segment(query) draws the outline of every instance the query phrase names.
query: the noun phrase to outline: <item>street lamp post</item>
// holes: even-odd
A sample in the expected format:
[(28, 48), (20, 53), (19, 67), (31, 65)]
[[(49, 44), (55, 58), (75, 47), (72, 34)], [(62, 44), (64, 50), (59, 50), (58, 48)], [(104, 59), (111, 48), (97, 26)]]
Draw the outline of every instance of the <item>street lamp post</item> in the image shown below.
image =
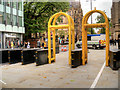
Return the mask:
[[(90, 0), (90, 7), (92, 11), (92, 0)], [(91, 27), (91, 34), (93, 34), (93, 29)], [(92, 14), (91, 16), (91, 25), (92, 23)], [(87, 1), (88, 3), (88, 0)], [(94, 0), (94, 1), (95, 1), (96, 0)]]

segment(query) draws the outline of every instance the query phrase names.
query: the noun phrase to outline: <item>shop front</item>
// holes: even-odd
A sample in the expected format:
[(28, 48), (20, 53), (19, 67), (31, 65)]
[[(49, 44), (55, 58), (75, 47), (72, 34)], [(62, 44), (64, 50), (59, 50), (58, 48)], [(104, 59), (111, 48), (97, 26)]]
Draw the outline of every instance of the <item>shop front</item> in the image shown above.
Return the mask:
[(11, 47), (15, 48), (18, 48), (22, 40), (22, 34), (12, 33), (4, 33), (4, 40), (3, 38), (4, 42), (3, 43), (4, 47), (2, 48), (13, 48)]

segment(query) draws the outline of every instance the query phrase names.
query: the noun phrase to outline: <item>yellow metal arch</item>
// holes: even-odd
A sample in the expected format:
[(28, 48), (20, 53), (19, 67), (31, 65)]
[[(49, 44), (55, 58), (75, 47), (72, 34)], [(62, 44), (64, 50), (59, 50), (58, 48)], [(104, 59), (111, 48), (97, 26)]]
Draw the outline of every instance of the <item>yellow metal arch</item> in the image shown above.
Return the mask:
[[(85, 15), (82, 20), (82, 63), (84, 66), (86, 62), (87, 64), (87, 28), (104, 27), (106, 28), (106, 66), (108, 66), (109, 56), (109, 24), (108, 19), (106, 15), (103, 11), (98, 10), (94, 9), (96, 10), (92, 10), (85, 14)], [(90, 16), (91, 15), (96, 12), (99, 13), (104, 16), (105, 20), (105, 23), (91, 24), (87, 24), (88, 19)]]
[[(67, 14), (63, 12), (58, 12), (60, 13), (57, 13), (50, 17), (52, 18), (49, 19), (48, 26), (48, 55), (49, 63), (50, 65), (51, 61), (55, 61), (56, 57), (55, 56), (55, 30), (58, 29), (63, 29), (67, 28), (69, 31), (69, 64), (71, 64), (71, 31), (72, 33), (72, 50), (76, 49), (75, 48), (75, 41), (74, 37), (75, 39), (74, 26), (74, 22), (72, 18), (70, 18), (72, 17)], [(58, 17), (61, 16), (62, 15), (66, 16), (66, 17), (68, 20), (68, 24), (66, 25), (55, 25), (55, 23)], [(53, 58), (51, 58), (51, 32), (53, 32)]]

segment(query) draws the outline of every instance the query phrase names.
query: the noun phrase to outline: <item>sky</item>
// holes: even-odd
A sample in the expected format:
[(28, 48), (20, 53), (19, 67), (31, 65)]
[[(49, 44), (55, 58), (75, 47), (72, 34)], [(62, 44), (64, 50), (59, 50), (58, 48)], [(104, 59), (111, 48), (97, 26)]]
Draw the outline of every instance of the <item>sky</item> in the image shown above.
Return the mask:
[[(107, 16), (107, 17), (111, 18), (111, 10), (112, 4), (112, 0), (92, 0), (92, 10), (93, 10), (95, 6), (97, 10), (105, 11)], [(81, 4), (81, 5), (83, 11), (83, 15), (84, 15), (91, 10), (90, 4), (90, 0), (80, 0)], [(93, 19), (92, 18), (93, 23), (96, 23), (96, 20), (94, 20), (98, 17), (96, 16), (100, 14), (97, 13), (95, 13), (92, 15)], [(91, 23), (91, 18), (89, 18), (88, 23)], [(79, 1), (79, 0), (75, 0), (78, 1)], [(96, 32), (98, 31), (97, 29)]]

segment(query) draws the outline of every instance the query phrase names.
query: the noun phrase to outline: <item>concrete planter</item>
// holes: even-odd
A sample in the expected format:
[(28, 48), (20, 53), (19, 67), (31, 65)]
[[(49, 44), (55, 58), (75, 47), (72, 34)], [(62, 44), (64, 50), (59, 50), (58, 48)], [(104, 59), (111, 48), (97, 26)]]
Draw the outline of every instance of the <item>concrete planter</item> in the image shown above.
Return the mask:
[(74, 68), (78, 67), (78, 66), (82, 65), (82, 49), (78, 49), (76, 50), (72, 50), (71, 53), (71, 67)]
[(36, 53), (35, 52), (40, 49), (23, 49), (21, 53), (21, 57), (22, 65), (33, 63), (37, 60), (36, 59), (35, 56), (36, 58)]
[(16, 63), (21, 62), (21, 53), (22, 49), (11, 49), (9, 50), (8, 51), (8, 59), (10, 64), (12, 64)]
[[(41, 65), (48, 64), (48, 49), (43, 49), (41, 50), (37, 50), (36, 55), (36, 66)], [(51, 57), (53, 53), (53, 49), (51, 49)]]
[(109, 66), (114, 70), (118, 70), (120, 67), (120, 55), (119, 57), (120, 53), (120, 50), (110, 50), (109, 52), (110, 56), (109, 54), (110, 57), (109, 62)]
[(4, 63), (9, 62), (8, 57), (8, 50), (6, 49), (1, 49), (0, 52), (0, 63)]

